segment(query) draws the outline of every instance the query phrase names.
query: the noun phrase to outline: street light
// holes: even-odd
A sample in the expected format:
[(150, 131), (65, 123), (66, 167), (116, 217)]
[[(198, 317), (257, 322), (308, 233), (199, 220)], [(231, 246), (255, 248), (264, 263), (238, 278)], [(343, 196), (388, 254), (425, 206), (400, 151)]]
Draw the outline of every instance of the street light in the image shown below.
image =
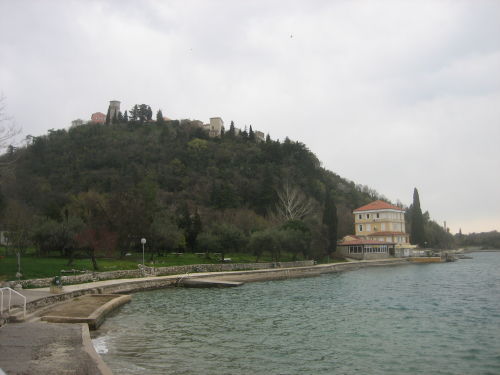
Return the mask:
[(141, 241), (143, 253), (143, 266), (145, 266), (144, 253), (144, 246), (146, 243), (146, 239), (144, 238), (142, 238)]

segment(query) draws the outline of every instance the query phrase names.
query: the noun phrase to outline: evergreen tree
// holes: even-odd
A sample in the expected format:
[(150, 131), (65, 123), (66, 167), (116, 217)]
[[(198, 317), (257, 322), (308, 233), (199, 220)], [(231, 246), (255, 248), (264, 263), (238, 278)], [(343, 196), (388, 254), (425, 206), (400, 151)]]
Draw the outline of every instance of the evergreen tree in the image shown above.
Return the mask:
[(327, 191), (326, 196), (323, 217), (323, 223), (327, 228), (327, 237), (329, 242), (327, 251), (329, 255), (336, 251), (337, 245), (338, 223), (337, 212), (337, 208), (334, 200), (331, 191)]
[(111, 121), (110, 111), (110, 107), (108, 107), (108, 109), (105, 122), (108, 126), (109, 125)]
[(255, 141), (255, 135), (251, 125), (250, 126), (248, 136), (249, 140), (251, 141)]
[(117, 124), (118, 122), (118, 118), (116, 112), (115, 112), (113, 116), (112, 121), (113, 124)]
[(248, 137), (248, 133), (246, 125), (244, 129), (241, 133), (241, 137), (244, 139), (247, 139)]
[(139, 108), (137, 104), (131, 109), (130, 114), (130, 118), (129, 116), (130, 121), (137, 121), (139, 118)]
[(415, 187), (413, 197), (413, 202), (411, 210), (411, 226), (410, 241), (412, 244), (416, 244), (420, 246), (424, 246), (425, 242), (424, 223), (422, 212), (420, 205), (419, 194), (417, 189)]
[(229, 131), (228, 130), (227, 135), (230, 137), (234, 137), (235, 135), (235, 128), (234, 123), (235, 122), (231, 121)]
[(266, 137), (266, 138), (265, 142), (269, 144), (270, 142), (271, 144), (271, 140), (269, 132)]
[(147, 106), (146, 117), (147, 121), (151, 121), (153, 113), (152, 114), (152, 110), (150, 106)]
[(118, 123), (122, 123), (124, 122), (124, 118), (122, 113), (120, 110), (118, 113)]
[(123, 121), (124, 123), (128, 123), (129, 117), (128, 119), (128, 114), (127, 109), (124, 113), (123, 117)]
[(159, 110), (158, 111), (156, 115), (156, 120), (157, 124), (163, 124), (164, 122), (163, 115), (161, 109)]

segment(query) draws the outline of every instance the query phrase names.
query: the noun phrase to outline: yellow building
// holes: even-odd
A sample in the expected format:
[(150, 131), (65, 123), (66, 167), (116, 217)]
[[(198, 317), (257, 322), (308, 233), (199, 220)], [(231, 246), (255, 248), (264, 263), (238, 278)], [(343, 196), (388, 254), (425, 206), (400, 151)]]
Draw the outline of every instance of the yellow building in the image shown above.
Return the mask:
[(338, 249), (341, 255), (358, 259), (370, 259), (383, 258), (393, 256), (399, 257), (410, 256), (411, 250), (414, 246), (409, 244), (409, 236), (406, 232), (404, 213), (403, 209), (383, 201), (378, 200), (358, 208), (353, 211), (355, 227), (355, 236), (346, 236), (338, 245)]
[(399, 245), (409, 245), (409, 236), (406, 232), (405, 225), (404, 210), (401, 208), (380, 200), (377, 200), (354, 210), (355, 236), (367, 239), (395, 243)]

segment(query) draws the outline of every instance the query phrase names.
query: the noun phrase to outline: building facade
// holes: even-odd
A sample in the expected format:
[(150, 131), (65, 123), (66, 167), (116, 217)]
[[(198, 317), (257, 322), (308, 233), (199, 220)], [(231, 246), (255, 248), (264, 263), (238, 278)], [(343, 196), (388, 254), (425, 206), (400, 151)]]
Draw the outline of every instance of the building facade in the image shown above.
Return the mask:
[(72, 128), (86, 124), (85, 123), (85, 121), (81, 119), (76, 119), (71, 122), (71, 126)]
[(221, 117), (215, 117), (214, 118), (210, 118), (210, 123), (204, 126), (208, 131), (210, 137), (220, 137), (222, 133), (222, 131), (224, 127), (224, 123)]
[(383, 201), (378, 200), (356, 209), (353, 211), (355, 226), (355, 236), (377, 240), (384, 242), (393, 242), (399, 244), (409, 244), (409, 236), (406, 232), (405, 225), (404, 210), (401, 208)]
[(378, 200), (353, 210), (355, 231), (355, 236), (346, 236), (338, 245), (340, 255), (357, 259), (373, 259), (394, 256), (399, 257), (410, 256), (414, 246), (409, 244), (409, 236), (406, 232), (405, 224), (404, 211), (401, 207), (396, 206), (380, 200)]
[(117, 118), (120, 111), (120, 101), (115, 100), (111, 100), (113, 101), (110, 101), (109, 108), (108, 110), (110, 115), (110, 120), (111, 122), (116, 115)]

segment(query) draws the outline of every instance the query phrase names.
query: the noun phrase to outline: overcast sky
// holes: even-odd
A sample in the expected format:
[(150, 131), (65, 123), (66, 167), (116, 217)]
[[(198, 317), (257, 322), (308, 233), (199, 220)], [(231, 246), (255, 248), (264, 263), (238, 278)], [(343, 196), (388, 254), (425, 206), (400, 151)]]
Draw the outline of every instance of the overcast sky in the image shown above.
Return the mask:
[(269, 0), (180, 1), (0, 0), (0, 91), (5, 97), (6, 110), (23, 129), (23, 134), (42, 135), (52, 128), (65, 128), (76, 118), (89, 119), (92, 112), (106, 112), (109, 99), (121, 100), (123, 110), (144, 102), (172, 119), (188, 118), (206, 121), (218, 115), (227, 123), (234, 119), (237, 127), (249, 125), (282, 140), (286, 137), (303, 142), (317, 155), (325, 167), (346, 178), (373, 188), (391, 200), (411, 205), (414, 186), (419, 189), (422, 208), (441, 224), (446, 220), (452, 232), (500, 231), (500, 1), (461, 0), (442, 1), (293, 1)]

